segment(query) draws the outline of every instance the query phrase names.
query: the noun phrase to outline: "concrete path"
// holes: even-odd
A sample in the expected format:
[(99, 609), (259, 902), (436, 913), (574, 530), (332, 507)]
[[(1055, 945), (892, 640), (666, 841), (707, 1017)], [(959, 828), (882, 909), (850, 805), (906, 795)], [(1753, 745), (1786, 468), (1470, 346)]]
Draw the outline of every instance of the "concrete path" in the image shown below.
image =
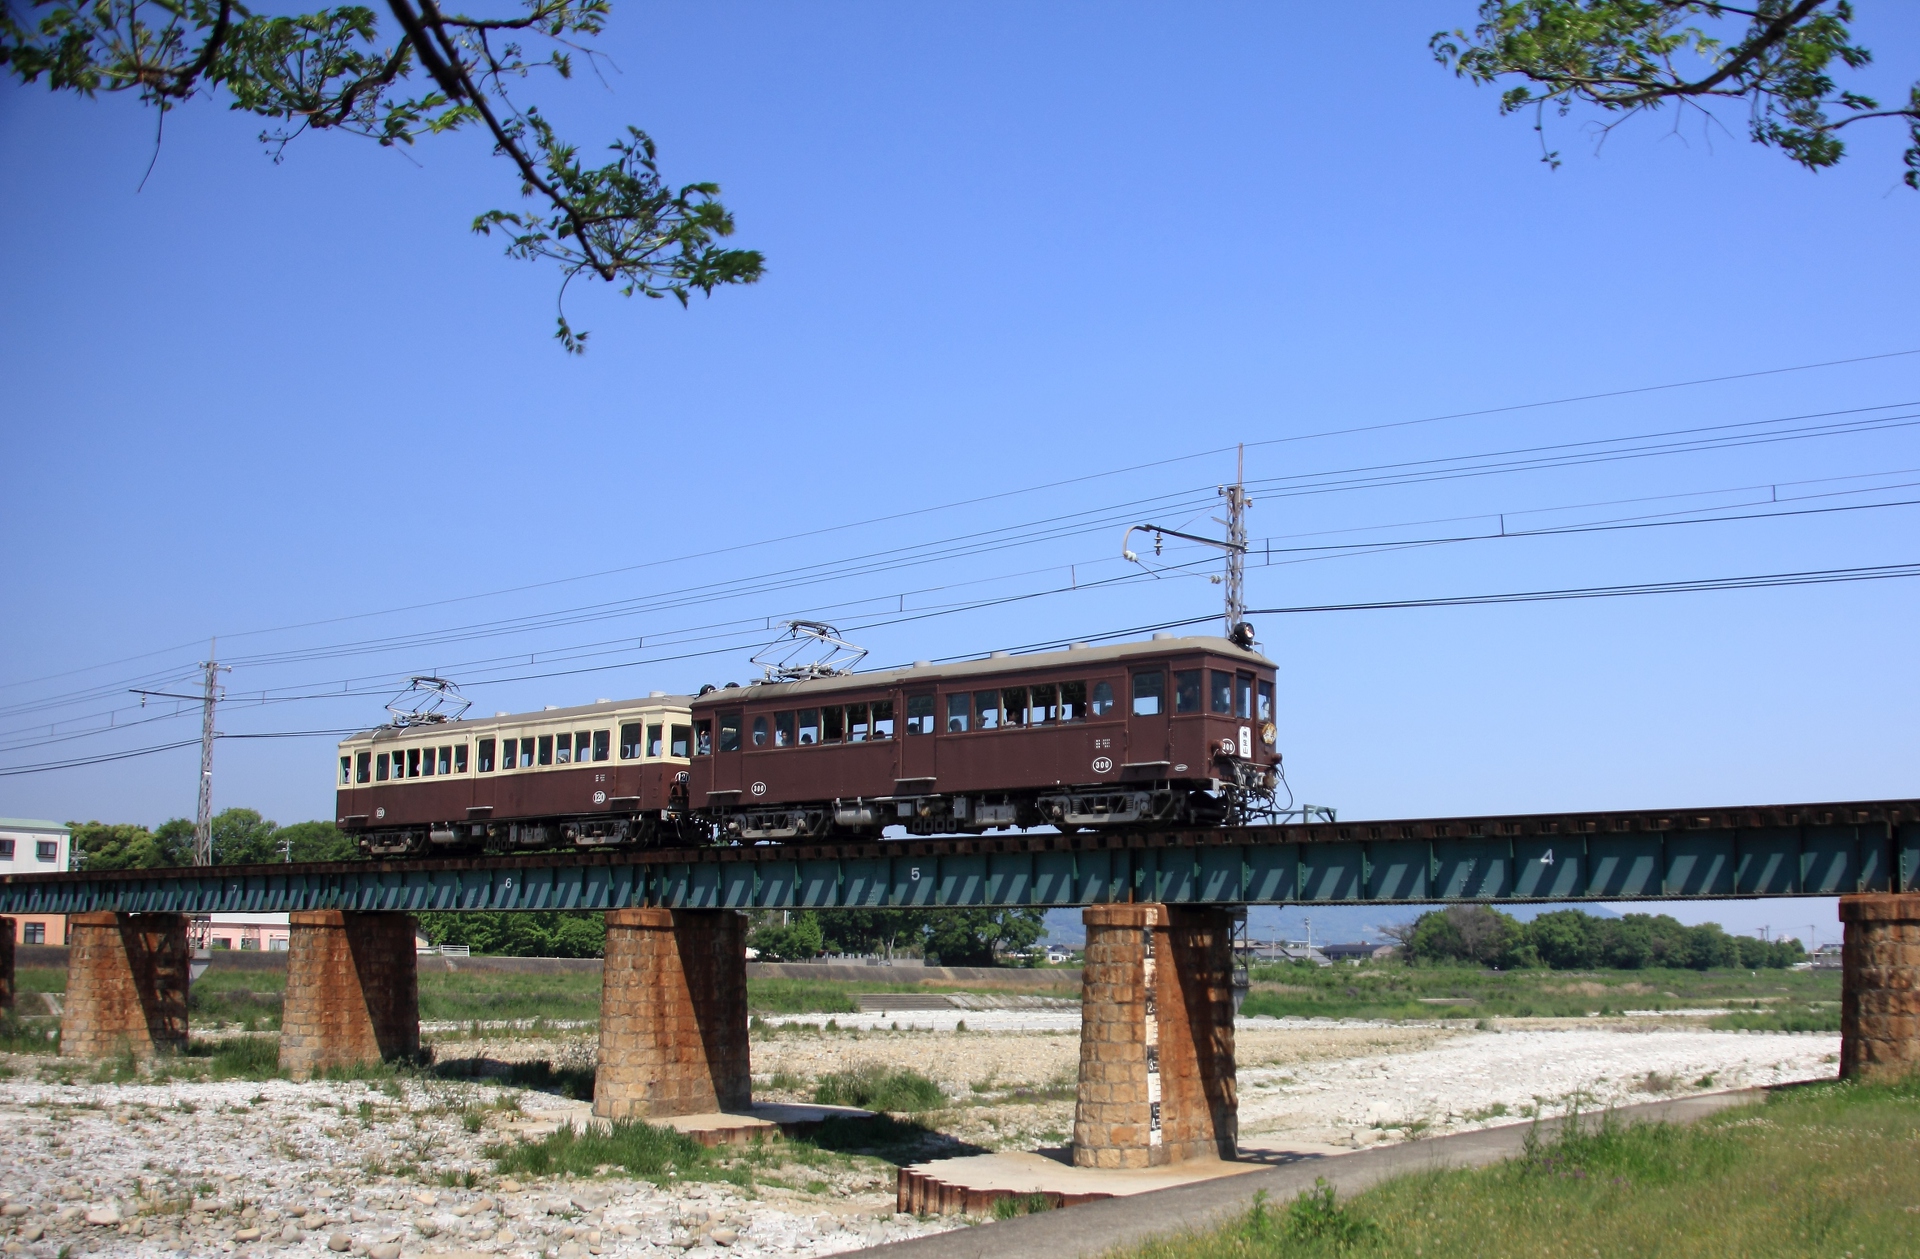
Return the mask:
[[(1332, 1157), (1313, 1159), (1214, 1180), (1125, 1197), (873, 1247), (859, 1252), (894, 1259), (1066, 1259), (1097, 1255), (1178, 1232), (1216, 1227), (1244, 1214), (1262, 1189), (1280, 1207), (1323, 1177), (1345, 1197), (1400, 1175), (1429, 1170), (1485, 1166), (1518, 1154), (1531, 1124), (1517, 1124)], [(1761, 1100), (1766, 1091), (1754, 1088), (1614, 1109), (1614, 1117), (1625, 1122), (1689, 1122), (1724, 1109)], [(1558, 1130), (1561, 1120), (1543, 1122), (1543, 1135)]]

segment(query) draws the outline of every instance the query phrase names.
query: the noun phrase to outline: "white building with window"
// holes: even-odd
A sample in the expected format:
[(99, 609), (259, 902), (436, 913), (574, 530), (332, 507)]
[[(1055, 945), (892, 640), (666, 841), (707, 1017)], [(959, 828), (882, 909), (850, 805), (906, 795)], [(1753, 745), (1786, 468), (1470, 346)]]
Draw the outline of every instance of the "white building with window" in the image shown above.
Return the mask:
[[(50, 821), (0, 818), (0, 873), (14, 874), (59, 872), (68, 870), (70, 859), (70, 838), (66, 825)], [(56, 915), (15, 916), (15, 943), (20, 944), (43, 944), (62, 945), (66, 943), (66, 925), (64, 916)]]

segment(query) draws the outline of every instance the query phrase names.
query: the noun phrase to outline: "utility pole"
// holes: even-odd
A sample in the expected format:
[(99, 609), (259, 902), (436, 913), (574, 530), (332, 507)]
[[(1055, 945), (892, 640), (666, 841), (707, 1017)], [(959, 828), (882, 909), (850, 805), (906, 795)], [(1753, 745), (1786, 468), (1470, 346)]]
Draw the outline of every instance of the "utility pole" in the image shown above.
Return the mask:
[(1228, 501), (1228, 519), (1222, 522), (1227, 528), (1225, 591), (1225, 610), (1226, 632), (1229, 636), (1245, 618), (1244, 575), (1244, 562), (1247, 545), (1246, 516), (1247, 502), (1244, 487), (1244, 444), (1239, 444), (1235, 483), (1219, 490)]
[(219, 697), (217, 676), (222, 670), (216, 659), (217, 640), (210, 640), (209, 660), (202, 662), (204, 673), (200, 774), (194, 835), (194, 864), (200, 866), (213, 865), (211, 827), (213, 751), (215, 736), (215, 709)]

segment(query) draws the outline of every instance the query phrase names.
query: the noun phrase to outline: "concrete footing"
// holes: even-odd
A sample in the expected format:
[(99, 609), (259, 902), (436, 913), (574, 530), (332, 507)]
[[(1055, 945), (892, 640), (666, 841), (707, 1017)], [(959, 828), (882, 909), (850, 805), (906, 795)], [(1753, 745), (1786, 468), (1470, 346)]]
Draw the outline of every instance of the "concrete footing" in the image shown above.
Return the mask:
[(1157, 903), (1089, 906), (1082, 912), (1086, 931), (1080, 1066), (1073, 1149), (1074, 1165), (1086, 1168), (1144, 1168), (1197, 1159), (1232, 1159), (1236, 1154), (1237, 1122), (1229, 918), (1226, 909), (1174, 907)]
[(295, 1079), (306, 1079), (325, 1069), (415, 1057), (419, 1050), (418, 993), (413, 917), (403, 913), (367, 913), (328, 910), (291, 913), (287, 981), (283, 1010), (279, 1063)]
[(745, 917), (732, 911), (641, 908), (608, 911), (594, 1114), (611, 1119), (644, 1119), (743, 1110), (752, 1103), (745, 976)]
[(67, 989), (61, 1024), (61, 1054), (66, 1056), (104, 1058), (127, 1052), (142, 1058), (186, 1048), (188, 1032), (189, 959), (186, 916), (177, 914), (127, 914), (107, 911), (77, 914), (68, 919), (69, 951)]
[(1920, 893), (1850, 895), (1840, 899), (1839, 916), (1844, 925), (1841, 1078), (1893, 1079), (1920, 1071)]

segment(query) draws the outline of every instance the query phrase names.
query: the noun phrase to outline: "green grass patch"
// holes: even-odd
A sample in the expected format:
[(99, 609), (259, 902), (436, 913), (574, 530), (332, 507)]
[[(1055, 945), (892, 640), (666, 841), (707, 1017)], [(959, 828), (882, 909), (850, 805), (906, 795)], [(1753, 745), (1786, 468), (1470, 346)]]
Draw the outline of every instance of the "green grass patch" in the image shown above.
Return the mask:
[(552, 1020), (593, 1021), (599, 1018), (602, 981), (599, 972), (565, 971), (539, 974), (497, 971), (463, 970), (459, 971), (424, 971), (418, 976), (420, 1017), (429, 1021), (499, 1021), (543, 1018)]
[(1265, 1201), (1226, 1229), (1168, 1239), (1127, 1253), (1134, 1259), (1262, 1259), (1362, 1254), (1390, 1259), (1502, 1259), (1539, 1256), (1685, 1256), (1703, 1259), (1785, 1259), (1806, 1256), (1893, 1256), (1913, 1253), (1913, 1206), (1920, 1203), (1920, 1079), (1893, 1086), (1826, 1083), (1783, 1090), (1760, 1104), (1730, 1110), (1688, 1126), (1591, 1123), (1551, 1139), (1532, 1138), (1520, 1158), (1489, 1169), (1413, 1174), (1340, 1202), (1322, 1185), (1278, 1211)]
[[(852, 998), (850, 985), (826, 981), (795, 979), (760, 979), (748, 978), (747, 983), (749, 1011), (760, 1014), (853, 1013), (858, 1012), (858, 1004)], [(880, 986), (871, 990), (888, 991), (899, 989)]]
[(635, 1121), (615, 1121), (607, 1131), (580, 1131), (569, 1124), (538, 1140), (490, 1145), (485, 1152), (500, 1173), (533, 1177), (567, 1174), (591, 1176), (608, 1167), (618, 1168), (635, 1177), (661, 1182), (669, 1179), (715, 1181), (746, 1185), (752, 1183), (752, 1170), (737, 1159), (724, 1159), (676, 1130)]
[(885, 1112), (912, 1113), (940, 1109), (948, 1103), (936, 1082), (911, 1068), (890, 1070), (876, 1063), (865, 1063), (848, 1070), (820, 1076), (816, 1083), (813, 1096), (816, 1104), (850, 1106)]
[(59, 1048), (58, 1021), (49, 1017), (22, 1019), (12, 1010), (0, 1010), (0, 1052), (19, 1054), (42, 1054), (57, 1055)]

